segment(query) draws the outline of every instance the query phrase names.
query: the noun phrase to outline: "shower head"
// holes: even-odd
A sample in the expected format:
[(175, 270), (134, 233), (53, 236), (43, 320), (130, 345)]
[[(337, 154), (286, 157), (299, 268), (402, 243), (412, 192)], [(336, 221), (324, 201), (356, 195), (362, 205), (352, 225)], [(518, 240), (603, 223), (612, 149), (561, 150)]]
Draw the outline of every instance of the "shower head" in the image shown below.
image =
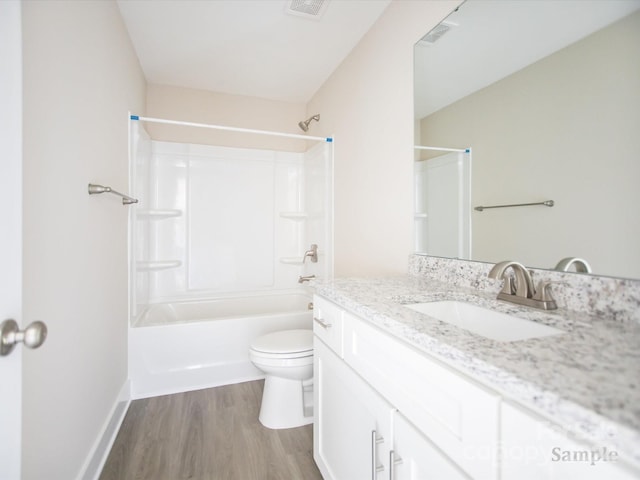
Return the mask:
[(309, 128), (309, 125), (313, 120), (318, 121), (320, 120), (320, 116), (321, 115), (317, 114), (304, 121), (299, 122), (298, 124), (301, 129), (305, 132), (307, 132)]

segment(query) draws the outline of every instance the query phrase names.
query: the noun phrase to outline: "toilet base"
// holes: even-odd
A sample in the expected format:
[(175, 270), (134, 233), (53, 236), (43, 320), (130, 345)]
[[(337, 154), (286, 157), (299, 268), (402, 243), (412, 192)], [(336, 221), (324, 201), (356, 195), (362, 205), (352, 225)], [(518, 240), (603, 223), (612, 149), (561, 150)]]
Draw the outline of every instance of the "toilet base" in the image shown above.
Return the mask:
[(313, 408), (309, 403), (312, 380), (301, 381), (266, 375), (259, 417), (260, 424), (271, 429), (280, 429), (293, 428), (307, 425), (313, 422)]

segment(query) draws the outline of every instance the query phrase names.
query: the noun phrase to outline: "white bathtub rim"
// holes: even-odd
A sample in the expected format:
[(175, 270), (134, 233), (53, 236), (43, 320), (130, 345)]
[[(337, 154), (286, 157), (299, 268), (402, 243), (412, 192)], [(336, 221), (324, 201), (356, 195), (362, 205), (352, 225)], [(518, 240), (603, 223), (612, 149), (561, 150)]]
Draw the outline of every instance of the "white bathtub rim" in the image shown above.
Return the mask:
[[(187, 300), (149, 304), (136, 318), (130, 328), (142, 328), (175, 325), (213, 321), (219, 321), (248, 318), (270, 317), (274, 315), (288, 315), (309, 312), (313, 297), (299, 291), (294, 293), (265, 295), (258, 295), (210, 298), (209, 299)], [(287, 297), (300, 297), (297, 301), (301, 303), (293, 308), (289, 305), (263, 312), (256, 312), (255, 305), (252, 305), (254, 311), (245, 311), (237, 310), (237, 313), (226, 313), (218, 316), (214, 314), (208, 315), (200, 315), (196, 318), (186, 317), (176, 311), (176, 308), (185, 307), (196, 307), (201, 306), (206, 307), (209, 303), (213, 306), (228, 301), (250, 301), (265, 298), (270, 300), (280, 298), (292, 300)]]
[[(187, 300), (149, 304), (137, 317), (132, 326), (135, 327), (151, 325), (161, 325), (177, 323), (185, 323), (235, 318), (256, 317), (267, 315), (287, 314), (293, 312), (301, 312), (309, 310), (308, 306), (313, 298), (300, 292), (282, 294), (276, 295), (254, 295)], [(194, 307), (221, 304), (225, 302), (252, 301), (263, 299), (273, 300), (280, 298), (291, 300), (296, 299), (300, 304), (292, 308), (288, 305), (270, 311), (256, 312), (255, 305), (250, 305), (249, 312), (239, 309), (235, 312), (227, 312), (222, 315), (200, 316), (196, 318), (184, 318), (183, 314), (177, 312), (175, 308), (188, 307)], [(149, 315), (156, 315), (163, 320), (149, 320)]]
[(246, 298), (288, 295), (298, 295), (307, 296), (312, 299), (315, 289), (307, 285), (302, 285), (299, 287), (284, 289), (280, 289), (237, 291), (222, 292), (213, 294), (206, 292), (202, 292), (194, 291), (187, 295), (160, 297), (150, 299), (148, 303), (149, 306), (157, 304), (191, 302), (204, 302), (220, 300), (231, 300), (235, 299)]

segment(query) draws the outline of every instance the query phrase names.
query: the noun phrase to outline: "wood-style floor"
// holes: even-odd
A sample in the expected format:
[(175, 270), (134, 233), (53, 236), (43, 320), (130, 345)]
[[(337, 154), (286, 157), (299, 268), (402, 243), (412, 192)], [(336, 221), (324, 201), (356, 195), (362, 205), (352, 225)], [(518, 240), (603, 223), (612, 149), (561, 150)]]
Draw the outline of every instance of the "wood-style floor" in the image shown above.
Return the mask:
[(102, 472), (99, 480), (179, 480), (183, 479), (210, 480), (323, 480), (312, 458), (312, 425), (293, 429), (273, 430), (263, 427), (258, 420), (263, 384), (262, 380), (195, 391), (132, 401)]

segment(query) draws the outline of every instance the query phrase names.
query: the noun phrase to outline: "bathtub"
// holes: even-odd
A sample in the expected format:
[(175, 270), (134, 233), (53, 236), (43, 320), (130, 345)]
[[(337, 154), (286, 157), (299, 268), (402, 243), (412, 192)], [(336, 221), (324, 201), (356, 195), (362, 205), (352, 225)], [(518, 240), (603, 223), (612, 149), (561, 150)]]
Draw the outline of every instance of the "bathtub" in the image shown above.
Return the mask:
[(312, 311), (308, 308), (311, 297), (306, 294), (289, 294), (251, 296), (199, 301), (192, 301), (150, 305), (139, 316), (129, 331), (129, 376), (132, 399), (175, 393), (259, 379), (265, 377), (249, 360), (248, 351), (251, 341), (258, 336), (271, 332), (285, 329), (312, 328)]

